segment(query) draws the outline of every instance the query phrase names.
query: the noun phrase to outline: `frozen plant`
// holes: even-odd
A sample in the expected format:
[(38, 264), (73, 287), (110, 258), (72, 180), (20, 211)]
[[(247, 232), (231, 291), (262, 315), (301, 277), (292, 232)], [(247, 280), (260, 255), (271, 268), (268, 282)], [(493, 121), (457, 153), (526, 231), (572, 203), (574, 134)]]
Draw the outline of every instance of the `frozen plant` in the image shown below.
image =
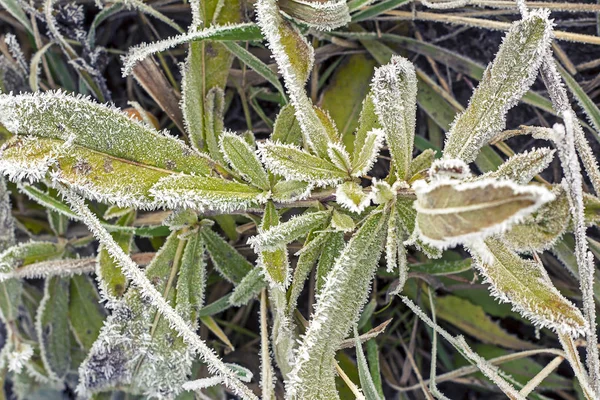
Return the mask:
[[(493, 62), (489, 64), (466, 109), (455, 118), (438, 159), (432, 150), (414, 157), (418, 76), (412, 62), (398, 55), (375, 70), (351, 146), (345, 143), (331, 115), (313, 103), (305, 88), (313, 67), (316, 52), (301, 29), (307, 25), (323, 33), (345, 25), (350, 19), (348, 4), (341, 1), (257, 0), (256, 23), (241, 23), (237, 17), (220, 19), (228, 10), (217, 3), (212, 14), (196, 0), (191, 2), (193, 22), (188, 31), (164, 41), (133, 47), (123, 59), (123, 75), (135, 75), (150, 55), (189, 42), (183, 73), (181, 111), (185, 140), (154, 128), (149, 121), (87, 97), (58, 90), (0, 95), (0, 123), (13, 135), (0, 148), (0, 284), (4, 294), (0, 308), (9, 339), (0, 357), (19, 383), (28, 378), (57, 386), (70, 385), (82, 398), (117, 389), (152, 398), (175, 398), (185, 392), (223, 386), (244, 400), (259, 398), (248, 384), (254, 378), (248, 369), (225, 361), (196, 333), (202, 324), (230, 346), (212, 315), (227, 308), (243, 306), (259, 298), (261, 398), (274, 399), (277, 379), (283, 377), (286, 399), (339, 399), (336, 377), (347, 378), (334, 357), (340, 348), (355, 346), (361, 389), (348, 382), (357, 398), (382, 399), (363, 349), (357, 325), (382, 258), (388, 273), (397, 273), (396, 286), (389, 289), (435, 332), (430, 392), (444, 399), (434, 380), (438, 333), (510, 398), (522, 399), (540, 382), (536, 381), (521, 390), (509, 376), (475, 352), (462, 337), (450, 335), (403, 293), (409, 277), (408, 252), (418, 251), (431, 259), (441, 258), (444, 250), (462, 245), (472, 256), (473, 266), (497, 301), (506, 303), (535, 326), (556, 332), (587, 400), (600, 396), (600, 380), (593, 294), (594, 264), (586, 243), (586, 204), (600, 201), (583, 190), (578, 153), (590, 177), (597, 177), (597, 168), (550, 57), (554, 26), (546, 9), (524, 10), (522, 19), (511, 25)], [(206, 56), (229, 68), (234, 54), (279, 86), (270, 69), (234, 41), (264, 39), (280, 72), (290, 101), (278, 114), (271, 137), (258, 143), (251, 131), (240, 135), (224, 127), (226, 77), (205, 74)], [(470, 166), (485, 145), (504, 137), (507, 111), (517, 104), (541, 71), (563, 125), (535, 131), (555, 145), (513, 155), (494, 171), (476, 176)], [(59, 241), (16, 244), (5, 178), (15, 183), (22, 194), (46, 207)], [(551, 250), (567, 230), (575, 233), (584, 312), (555, 287), (537, 253)], [(67, 218), (83, 222), (100, 245), (96, 259), (75, 260), (73, 249), (81, 243), (65, 238)], [(44, 290), (35, 310), (34, 330), (26, 331), (17, 327), (24, 306), (25, 278), (45, 278)], [(230, 235), (237, 235), (235, 215), (257, 232), (246, 242), (256, 255), (251, 263), (214, 230), (215, 221)], [(133, 235), (153, 234), (161, 229), (166, 239), (143, 269), (133, 253)], [(234, 289), (215, 304), (205, 305), (209, 259), (221, 279), (230, 282)], [(533, 183), (534, 177), (549, 166), (556, 152), (565, 174), (563, 184)], [(298, 316), (298, 302), (312, 272), (316, 300), (307, 321)], [(168, 217), (152, 228), (133, 227), (138, 211), (170, 210)], [(65, 52), (75, 52), (52, 19), (53, 0), (44, 2), (49, 30)], [(368, 176), (385, 147), (390, 153), (389, 173), (379, 179)], [(585, 370), (572, 342), (583, 337), (588, 343)], [(124, 5), (163, 19), (139, 1), (123, 1)], [(208, 375), (199, 378), (192, 373), (197, 360), (207, 367)], [(93, 69), (83, 62), (80, 72), (84, 81)], [(109, 204), (101, 214), (92, 202)], [(294, 253), (290, 245), (302, 239), (303, 245)], [(71, 346), (82, 350), (71, 358)], [(93, 272), (98, 285), (86, 276)]]

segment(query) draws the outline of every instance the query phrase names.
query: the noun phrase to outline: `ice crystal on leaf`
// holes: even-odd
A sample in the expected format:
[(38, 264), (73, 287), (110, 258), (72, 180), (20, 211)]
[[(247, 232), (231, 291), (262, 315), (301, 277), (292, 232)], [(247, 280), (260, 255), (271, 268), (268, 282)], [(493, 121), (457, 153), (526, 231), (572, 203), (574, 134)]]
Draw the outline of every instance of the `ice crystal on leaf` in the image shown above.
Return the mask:
[(543, 56), (549, 47), (552, 36), (552, 23), (548, 18), (548, 10), (539, 9), (531, 12), (522, 20), (512, 25), (503, 42), (495, 59), (484, 72), (484, 76), (471, 98), (468, 108), (456, 118), (448, 134), (444, 150), (444, 158), (457, 158), (469, 162), (474, 161), (480, 148), (494, 138), (505, 126), (505, 116), (508, 110), (513, 107), (528, 89), (536, 78)]
[(345, 182), (337, 186), (336, 193), (336, 200), (338, 204), (352, 212), (359, 213), (363, 212), (368, 205), (370, 204), (372, 196), (370, 193), (366, 193), (360, 185), (354, 182)]
[(348, 6), (346, 0), (330, 0), (326, 1), (316, 0), (284, 0), (278, 2), (282, 11), (289, 15), (300, 22), (320, 30), (331, 30), (342, 26), (350, 22), (350, 16)]

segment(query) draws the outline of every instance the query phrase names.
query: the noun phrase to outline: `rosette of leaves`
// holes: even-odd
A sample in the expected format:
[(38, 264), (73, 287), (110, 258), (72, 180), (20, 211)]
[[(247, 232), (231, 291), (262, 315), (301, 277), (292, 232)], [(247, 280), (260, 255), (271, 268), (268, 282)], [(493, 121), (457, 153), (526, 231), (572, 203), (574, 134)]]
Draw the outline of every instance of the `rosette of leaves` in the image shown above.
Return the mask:
[[(549, 147), (515, 155), (494, 171), (478, 177), (468, 167), (483, 146), (495, 139), (505, 128), (505, 115), (532, 84), (552, 42), (552, 25), (545, 10), (531, 12), (513, 24), (465, 110), (453, 123), (440, 159), (430, 150), (414, 157), (417, 81), (414, 66), (400, 55), (376, 70), (350, 147), (346, 145), (331, 115), (314, 104), (304, 89), (314, 63), (314, 51), (297, 23), (328, 30), (348, 22), (348, 9), (345, 2), (257, 0), (257, 25), (239, 22), (236, 14), (227, 20), (235, 23), (206, 26), (204, 21), (220, 22), (217, 10), (201, 9), (198, 2), (192, 2), (193, 24), (189, 31), (166, 41), (136, 47), (124, 58), (124, 74), (130, 74), (148, 55), (191, 41), (183, 71), (183, 120), (189, 144), (133, 118), (116, 108), (59, 91), (0, 96), (0, 123), (14, 135), (0, 148), (0, 171), (13, 182), (42, 184), (51, 189), (46, 193), (36, 187), (20, 186), (23, 192), (62, 215), (82, 220), (102, 245), (95, 268), (101, 296), (113, 311), (91, 336), (71, 328), (86, 357), (74, 359), (60, 351), (71, 345), (70, 320), (50, 318), (49, 309), (69, 306), (65, 267), (42, 270), (48, 278), (36, 314), (37, 349), (16, 343), (7, 357), (17, 373), (25, 372), (52, 381), (65, 381), (76, 363), (79, 372), (77, 390), (82, 396), (118, 387), (140, 396), (173, 397), (181, 392), (223, 384), (244, 399), (257, 397), (244, 383), (249, 374), (221, 360), (196, 333), (200, 321), (217, 332), (213, 321), (202, 320), (206, 252), (218, 273), (235, 287), (215, 308), (244, 305), (266, 287), (273, 324), (270, 336), (261, 328), (262, 398), (274, 398), (270, 347), (284, 380), (287, 399), (339, 399), (335, 355), (351, 334), (357, 349), (361, 386), (370, 399), (380, 397), (371, 377), (355, 329), (383, 254), (388, 271), (397, 270), (399, 283), (393, 292), (400, 293), (408, 277), (407, 248), (414, 247), (430, 258), (440, 257), (443, 250), (462, 244), (473, 256), (474, 265), (489, 285), (491, 292), (537, 326), (553, 329), (565, 344), (574, 336), (589, 334), (592, 328), (580, 310), (556, 289), (540, 261), (520, 255), (550, 249), (567, 230), (580, 228), (565, 210), (565, 189), (530, 183), (534, 176), (547, 167), (555, 154)], [(261, 69), (251, 56), (230, 42), (265, 38), (286, 87), (290, 102), (279, 112), (270, 138), (257, 144), (252, 134), (239, 135), (223, 127), (225, 76), (208, 76), (205, 69), (230, 67), (232, 58), (225, 49)], [(174, 211), (165, 222), (171, 233), (144, 272), (129, 256), (136, 210), (160, 209)], [(248, 241), (257, 255), (255, 267), (198, 217), (228, 216), (249, 213), (258, 233)], [(510, 397), (518, 398), (518, 391), (458, 338), (452, 342)], [(296, 315), (298, 299), (314, 269), (316, 302), (306, 325)], [(15, 257), (22, 247), (11, 247), (0, 255), (2, 273), (13, 279), (17, 269), (26, 266), (27, 257)], [(391, 159), (389, 174), (364, 185), (385, 144)], [(4, 321), (14, 320), (22, 287), (17, 282), (6, 291), (10, 301), (1, 305)], [(83, 199), (109, 203), (117, 224), (99, 220)], [(189, 382), (193, 358), (198, 357), (214, 376)], [(290, 262), (289, 243), (304, 240), (294, 269)], [(72, 210), (54, 195), (57, 189), (67, 200)], [(290, 218), (286, 212), (289, 207), (300, 211)], [(223, 226), (234, 220), (214, 219)], [(262, 295), (261, 313), (268, 308)], [(579, 369), (576, 357), (569, 360)], [(263, 68), (266, 79), (274, 78)]]

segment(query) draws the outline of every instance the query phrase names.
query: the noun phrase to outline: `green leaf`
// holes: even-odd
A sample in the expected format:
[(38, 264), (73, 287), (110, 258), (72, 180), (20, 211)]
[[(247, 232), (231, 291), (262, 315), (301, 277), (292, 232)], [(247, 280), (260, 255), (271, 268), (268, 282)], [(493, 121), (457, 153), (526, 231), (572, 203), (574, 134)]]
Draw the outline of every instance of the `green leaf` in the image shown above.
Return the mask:
[(204, 150), (208, 152), (209, 156), (223, 164), (225, 163), (220, 147), (220, 138), (224, 129), (224, 123), (225, 97), (224, 90), (218, 87), (214, 87), (207, 92), (204, 101), (204, 107), (203, 111), (204, 125), (203, 137), (199, 143), (203, 144)]
[(521, 222), (515, 225), (502, 236), (509, 248), (518, 252), (542, 252), (551, 248), (567, 229), (571, 216), (567, 194), (561, 186), (556, 186), (553, 191), (555, 199), (545, 204), (533, 214), (527, 217)]
[(398, 56), (393, 56), (390, 63), (378, 68), (375, 73), (372, 86), (374, 103), (376, 112), (385, 134), (386, 140), (397, 176), (402, 180), (406, 179), (412, 156), (416, 122), (416, 110), (417, 80), (413, 65), (405, 58)]
[(357, 182), (345, 182), (337, 186), (336, 193), (336, 202), (350, 211), (357, 213), (360, 213), (366, 209), (370, 204), (372, 196), (364, 191), (362, 187)]
[(436, 151), (432, 149), (426, 149), (417, 156), (411, 162), (407, 176), (410, 181), (426, 178), (426, 172), (427, 172), (435, 159)]
[(439, 248), (447, 248), (457, 244), (481, 240), (487, 236), (505, 231), (515, 223), (538, 209), (544, 204), (554, 199), (552, 193), (540, 186), (521, 186), (508, 181), (500, 181), (489, 179), (484, 179), (479, 181), (462, 183), (450, 180), (441, 180), (426, 184), (422, 180), (414, 184), (417, 197), (415, 208), (417, 210), (416, 229), (421, 239), (426, 243)]
[(422, 273), (432, 275), (439, 275), (443, 276), (446, 275), (457, 274), (471, 269), (472, 262), (471, 259), (460, 259), (462, 260), (452, 261), (443, 260), (426, 262), (421, 264), (411, 264), (409, 268), (411, 272)]
[(324, 2), (317, 0), (308, 0), (304, 1), (290, 0), (282, 0), (278, 2), (280, 9), (294, 19), (301, 23), (318, 29), (327, 31), (338, 28), (347, 24), (350, 20), (349, 10), (347, 5), (346, 0), (335, 0)]
[(261, 190), (242, 183), (221, 178), (186, 175), (172, 175), (161, 180), (152, 187), (151, 194), (172, 209), (183, 207), (198, 210), (208, 209), (229, 212), (240, 209), (245, 209), (264, 202), (265, 196)]
[(277, 143), (294, 145), (299, 146), (302, 144), (302, 131), (295, 115), (295, 110), (292, 105), (288, 104), (281, 109), (276, 119), (271, 136), (271, 140)]
[(315, 280), (316, 285), (316, 289), (315, 293), (318, 295), (322, 290), (327, 276), (333, 267), (340, 255), (346, 243), (344, 240), (344, 232), (326, 232), (327, 237), (321, 251), (319, 258)]
[(33, 32), (30, 20), (29, 19), (23, 10), (21, 6), (17, 0), (1, 0), (0, 3), (4, 9), (8, 11), (10, 15), (14, 17), (29, 33), (33, 35)]
[(587, 328), (585, 320), (577, 307), (564, 297), (560, 293), (554, 286), (541, 263), (535, 261), (523, 259), (509, 249), (500, 240), (489, 238), (480, 249), (472, 248), (476, 266), (491, 285), (490, 289), (492, 293), (498, 300), (511, 303), (514, 309), (538, 326), (551, 328), (560, 333), (568, 333), (574, 335), (583, 334)]
[(380, 128), (380, 124), (375, 111), (375, 106), (373, 102), (373, 97), (372, 93), (368, 93), (363, 102), (355, 138), (354, 137), (352, 159), (353, 165), (358, 165), (360, 164), (359, 160), (369, 133), (375, 129)]
[(521, 20), (513, 24), (503, 42), (493, 63), (488, 66), (481, 81), (470, 100), (469, 105), (465, 112), (458, 116), (450, 130), (444, 150), (444, 158), (457, 158), (469, 162), (474, 161), (480, 148), (487, 143), (505, 127), (505, 116), (508, 110), (513, 107), (526, 92), (535, 80), (538, 68), (541, 64), (543, 56), (548, 49), (551, 38), (552, 24), (548, 17), (548, 12), (544, 10), (534, 10)]
[(191, 321), (195, 325), (197, 313), (203, 307), (206, 282), (206, 269), (204, 240), (202, 235), (199, 230), (188, 236), (178, 274), (176, 289), (176, 311), (185, 319)]
[(49, 375), (55, 379), (63, 379), (67, 374), (71, 365), (71, 350), (69, 318), (69, 278), (55, 277), (47, 279), (45, 284), (44, 295), (37, 312), (36, 321), (36, 327), (39, 340), (41, 357), (45, 368)]
[(280, 180), (273, 186), (272, 195), (272, 199), (277, 202), (281, 202), (286, 203), (304, 199), (309, 196), (313, 187), (312, 183), (295, 180)]
[(381, 400), (383, 399), (380, 395), (373, 381), (369, 367), (365, 356), (362, 348), (362, 344), (359, 338), (357, 330), (355, 326), (354, 330), (355, 344), (357, 358), (357, 362), (361, 387), (365, 396), (365, 400)]
[[(286, 289), (290, 282), (290, 266), (288, 258), (288, 253), (286, 244), (282, 243), (273, 250), (260, 251), (258, 254), (258, 260), (257, 264), (264, 269), (265, 275), (272, 286), (277, 288)], [(259, 232), (261, 234), (279, 225), (280, 221), (279, 215), (273, 203), (269, 202), (266, 206)]]
[[(110, 297), (118, 298), (122, 297), (125, 292), (127, 285), (127, 279), (122, 272), (120, 267), (116, 261), (110, 256), (107, 250), (100, 246), (99, 250), (97, 274), (100, 279), (100, 290)], [(113, 232), (111, 236), (127, 255), (131, 250), (133, 234), (129, 232)], [(116, 224), (120, 226), (126, 226), (131, 224), (135, 218), (136, 213), (132, 211), (118, 219)]]
[(239, 136), (229, 132), (224, 132), (221, 137), (220, 148), (226, 160), (246, 181), (255, 186), (266, 191), (270, 190), (270, 183), (267, 174), (258, 158), (256, 153), (245, 140)]
[(106, 314), (103, 308), (99, 303), (100, 299), (93, 282), (86, 276), (80, 275), (74, 275), (70, 281), (69, 305), (68, 314), (71, 328), (76, 340), (86, 352), (90, 350), (94, 342), (97, 338), (103, 325)]
[(437, 318), (441, 319), (453, 325), (463, 332), (476, 338), (483, 343), (493, 344), (512, 349), (520, 350), (531, 349), (537, 347), (530, 343), (519, 339), (518, 337), (511, 335), (502, 328), (498, 323), (494, 321), (486, 314), (481, 306), (474, 304), (469, 301), (456, 296), (448, 295), (442, 297), (438, 297), (435, 302), (435, 310)]
[(325, 89), (320, 100), (320, 107), (328, 111), (333, 120), (340, 131), (340, 135), (344, 144), (349, 150), (352, 149), (354, 136), (352, 135), (358, 126), (360, 113), (363, 102), (369, 91), (370, 87), (370, 81), (376, 64), (374, 60), (368, 58), (362, 54), (355, 54), (347, 57), (346, 61), (338, 67), (336, 69), (331, 81)]
[(261, 232), (257, 235), (249, 239), (248, 242), (256, 251), (275, 250), (281, 245), (285, 245), (305, 236), (314, 229), (324, 226), (331, 216), (331, 211), (318, 211), (316, 212), (307, 212), (301, 215), (293, 217), (289, 220), (271, 227)]
[(322, 398), (339, 399), (335, 384), (334, 356), (341, 343), (358, 319), (367, 297), (383, 246), (387, 217), (380, 209), (369, 216), (347, 245), (329, 273), (316, 305), (308, 327), (298, 349), (296, 362), (288, 380), (288, 398), (293, 399)]
[(283, 176), (287, 179), (305, 181), (320, 186), (336, 183), (348, 176), (348, 172), (340, 169), (332, 163), (324, 159), (309, 153), (293, 145), (287, 145), (267, 141), (258, 147), (264, 163), (271, 172)]
[(266, 285), (263, 275), (263, 269), (256, 267), (246, 274), (246, 275), (236, 286), (231, 296), (228, 300), (228, 304), (239, 307), (247, 304), (260, 293), (260, 292)]
[(354, 220), (348, 215), (339, 211), (334, 210), (332, 216), (331, 222), (331, 226), (337, 230), (343, 232), (349, 232), (353, 231), (356, 227)]
[(355, 154), (357, 158), (353, 158), (351, 176), (356, 177), (360, 177), (365, 175), (370, 171), (377, 160), (380, 151), (383, 146), (385, 134), (381, 129), (373, 129), (367, 133), (361, 146)]
[(539, 173), (548, 167), (548, 165), (552, 162), (555, 151), (549, 148), (540, 148), (514, 155), (507, 160), (495, 170), (487, 173), (477, 178), (478, 179), (489, 177), (500, 179), (507, 179), (515, 182), (519, 184), (527, 184)]
[(253, 270), (253, 266), (234, 248), (226, 242), (216, 233), (209, 228), (202, 228), (200, 231), (206, 247), (214, 266), (219, 271), (221, 275), (234, 284), (239, 284), (245, 276)]

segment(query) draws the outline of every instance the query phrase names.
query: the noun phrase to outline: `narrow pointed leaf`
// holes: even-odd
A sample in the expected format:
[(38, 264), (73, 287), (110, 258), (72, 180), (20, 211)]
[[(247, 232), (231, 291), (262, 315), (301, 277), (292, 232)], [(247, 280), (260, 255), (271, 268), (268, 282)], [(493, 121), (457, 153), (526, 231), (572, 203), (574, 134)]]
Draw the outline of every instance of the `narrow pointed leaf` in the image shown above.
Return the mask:
[(228, 303), (234, 306), (242, 306), (248, 304), (251, 300), (255, 298), (266, 285), (263, 275), (263, 269), (256, 267), (249, 272), (244, 277), (237, 285), (228, 301)]
[(358, 332), (355, 327), (354, 331), (356, 354), (357, 352), (357, 363), (360, 381), (362, 390), (365, 396), (365, 400), (383, 400), (378, 391), (373, 381), (371, 374), (367, 361), (362, 348), (362, 344), (358, 336)]
[(294, 145), (299, 146), (302, 144), (302, 131), (297, 119), (296, 119), (294, 106), (288, 104), (281, 109), (276, 119), (271, 136), (271, 140), (277, 143)]
[(305, 181), (321, 186), (338, 182), (348, 176), (347, 171), (339, 169), (336, 165), (322, 158), (311, 154), (292, 145), (285, 145), (268, 141), (260, 146), (260, 150), (264, 163), (271, 172), (283, 176), (287, 179)]
[(444, 158), (458, 158), (468, 162), (474, 161), (481, 147), (487, 143), (505, 127), (505, 116), (508, 110), (513, 107), (529, 88), (535, 79), (544, 54), (548, 49), (552, 35), (552, 25), (546, 10), (534, 10), (521, 20), (513, 24), (507, 34), (493, 63), (488, 66), (478, 87), (471, 98), (468, 108), (456, 118), (448, 134), (444, 150)]
[(206, 273), (205, 250), (202, 233), (198, 231), (188, 237), (183, 254), (177, 280), (176, 291), (176, 310), (185, 319), (191, 321), (195, 326), (196, 317), (199, 310), (203, 307), (206, 282)]
[(379, 210), (369, 216), (345, 248), (328, 275), (324, 286), (317, 300), (314, 312), (306, 332), (302, 339), (297, 352), (297, 361), (288, 379), (288, 399), (324, 398), (339, 399), (335, 384), (335, 352), (358, 319), (367, 296), (372, 279), (382, 251), (387, 217)]
[(508, 181), (499, 181), (488, 179), (475, 182), (459, 183), (452, 181), (439, 181), (426, 185), (423, 180), (414, 185), (417, 196), (415, 207), (417, 211), (417, 229), (421, 239), (427, 243), (436, 247), (445, 248), (461, 243), (480, 240), (487, 236), (505, 231), (512, 225), (538, 209), (544, 204), (554, 199), (553, 194), (541, 186), (521, 186)]
[(351, 175), (354, 177), (359, 177), (367, 174), (372, 168), (376, 161), (384, 142), (384, 132), (380, 129), (373, 129), (367, 133), (362, 144), (362, 147), (355, 152), (356, 156), (352, 162), (352, 170)]
[(491, 285), (490, 289), (493, 295), (499, 300), (511, 303), (513, 309), (532, 321), (537, 326), (550, 328), (560, 333), (568, 333), (574, 335), (583, 334), (587, 328), (583, 315), (575, 305), (562, 296), (554, 286), (543, 266), (535, 261), (523, 259), (508, 249), (499, 239), (486, 239), (485, 246), (481, 250), (471, 249), (474, 254), (477, 267)]
[(248, 182), (261, 189), (268, 191), (270, 187), (268, 176), (257, 156), (256, 153), (244, 139), (232, 133), (226, 132), (222, 134), (220, 146), (221, 151), (225, 157), (226, 161)]
[(416, 120), (416, 108), (417, 80), (413, 65), (405, 58), (398, 56), (393, 56), (390, 63), (377, 69), (374, 76), (372, 85), (373, 97), (376, 113), (383, 128), (397, 176), (401, 179), (405, 179), (412, 159)]
[(185, 175), (173, 175), (163, 178), (153, 186), (151, 190), (152, 195), (171, 208), (188, 208), (196, 210), (202, 210), (207, 209), (228, 212), (239, 209), (244, 209), (264, 202), (264, 194), (260, 189), (254, 188), (245, 184), (220, 178)]
[(349, 173), (352, 169), (350, 160), (350, 156), (343, 145), (339, 143), (329, 143), (328, 150), (328, 156), (331, 161), (338, 169), (346, 171)]
[[(280, 288), (285, 290), (290, 282), (290, 266), (288, 258), (287, 244), (283, 243), (273, 250), (259, 251), (258, 265), (264, 269), (265, 275), (273, 287)], [(261, 226), (259, 232), (262, 233), (279, 225), (280, 222), (279, 215), (273, 203), (269, 202), (265, 209)]]
[(253, 266), (234, 248), (226, 242), (215, 232), (208, 228), (202, 228), (201, 233), (207, 250), (214, 265), (221, 274), (229, 281), (236, 284), (240, 283), (249, 272), (253, 270)]
[(294, 217), (287, 221), (271, 227), (248, 240), (248, 243), (252, 245), (255, 250), (276, 250), (280, 244), (286, 244), (305, 236), (314, 229), (325, 225), (331, 215), (331, 211), (319, 211), (315, 212), (308, 212), (299, 216)]
[[(127, 287), (127, 280), (125, 276), (122, 272), (117, 262), (109, 255), (107, 250), (100, 245), (98, 257), (98, 266), (96, 272), (100, 280), (99, 287), (103, 295), (116, 298), (122, 297)], [(118, 245), (128, 254), (131, 250), (133, 235), (131, 232), (113, 232), (111, 235)], [(122, 226), (126, 226), (131, 224), (135, 218), (135, 213), (133, 211), (119, 218), (116, 224)]]
[(87, 276), (79, 275), (74, 275), (70, 281), (69, 306), (68, 313), (70, 325), (76, 340), (86, 352), (90, 350), (94, 342), (97, 338), (103, 325), (106, 314), (103, 308), (99, 303), (100, 299), (97, 291), (92, 281)]
[(517, 154), (511, 157), (506, 161), (496, 170), (482, 175), (479, 179), (489, 177), (499, 179), (507, 179), (515, 182), (519, 184), (527, 184), (538, 174), (548, 167), (553, 158), (555, 151), (549, 148), (539, 148)]
[(286, 203), (304, 199), (308, 197), (313, 189), (313, 185), (310, 183), (297, 180), (282, 180), (273, 185), (272, 195), (272, 199), (277, 202)]
[(345, 246), (344, 236), (344, 232), (327, 232), (327, 237), (323, 246), (321, 252), (317, 266), (316, 279), (316, 295), (321, 292), (326, 280), (326, 278), (336, 262)]

